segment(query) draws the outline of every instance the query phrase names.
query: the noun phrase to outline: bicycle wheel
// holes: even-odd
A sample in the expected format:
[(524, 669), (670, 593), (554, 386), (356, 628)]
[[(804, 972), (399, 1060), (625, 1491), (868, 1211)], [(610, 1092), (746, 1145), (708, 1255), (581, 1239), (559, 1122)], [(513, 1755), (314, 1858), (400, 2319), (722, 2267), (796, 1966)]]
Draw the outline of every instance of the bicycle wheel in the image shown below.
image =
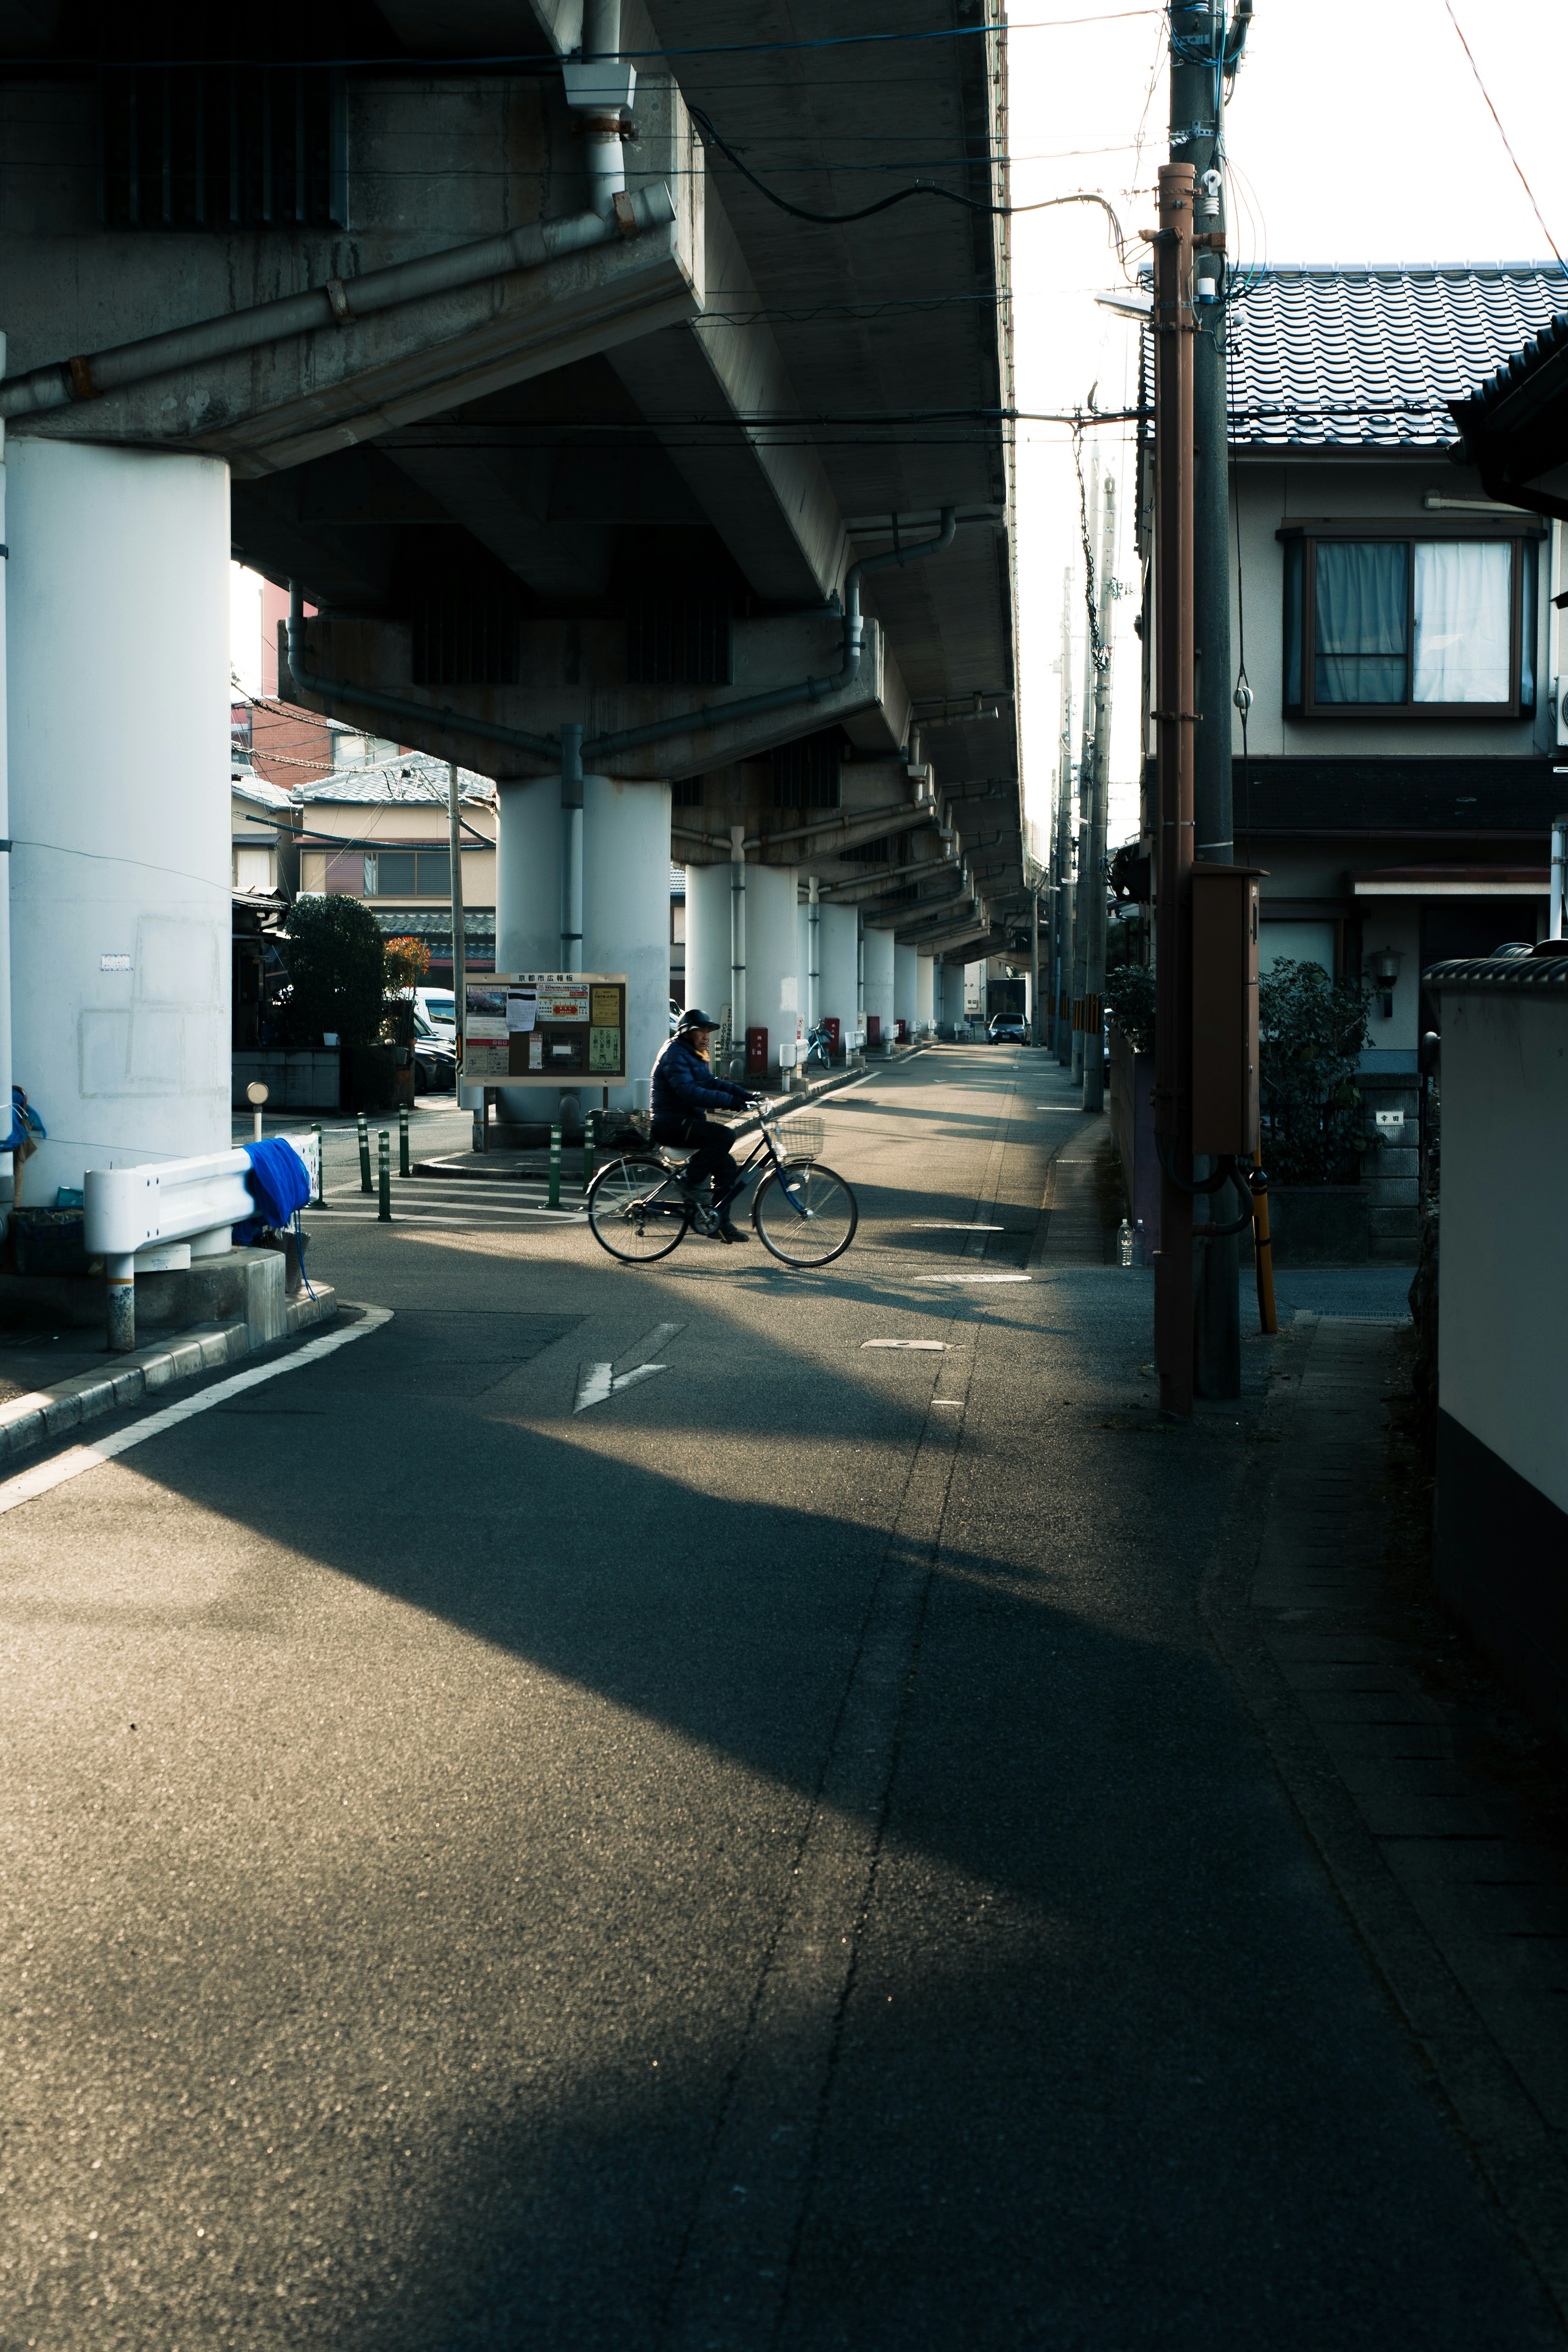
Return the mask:
[(588, 1222), (595, 1237), (609, 1254), (629, 1264), (647, 1263), (661, 1258), (676, 1249), (689, 1222), (690, 1205), (679, 1193), (674, 1177), (656, 1161), (622, 1158), (606, 1163), (593, 1179), (587, 1196)]
[(847, 1249), (857, 1230), (858, 1212), (854, 1194), (843, 1179), (819, 1162), (794, 1162), (770, 1173), (758, 1188), (752, 1209), (752, 1224), (767, 1250), (786, 1265), (802, 1267), (826, 1265)]

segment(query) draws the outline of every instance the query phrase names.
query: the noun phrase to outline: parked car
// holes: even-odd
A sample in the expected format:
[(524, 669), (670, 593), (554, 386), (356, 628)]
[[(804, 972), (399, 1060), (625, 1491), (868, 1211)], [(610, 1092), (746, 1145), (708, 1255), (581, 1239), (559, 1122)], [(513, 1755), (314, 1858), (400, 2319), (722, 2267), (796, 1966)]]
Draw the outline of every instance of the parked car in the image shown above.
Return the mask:
[(416, 989), (415, 999), (416, 1006), (435, 1033), (456, 1040), (456, 1004), (454, 992), (450, 989)]
[(1009, 1013), (999, 1013), (991, 1019), (986, 1033), (990, 1042), (1026, 1045), (1029, 1043), (1028, 1028), (1022, 1017)]
[(456, 1029), (444, 1030), (426, 1016), (416, 996), (414, 1020), (415, 1044), (416, 1091), (421, 1093), (455, 1091), (457, 1080)]

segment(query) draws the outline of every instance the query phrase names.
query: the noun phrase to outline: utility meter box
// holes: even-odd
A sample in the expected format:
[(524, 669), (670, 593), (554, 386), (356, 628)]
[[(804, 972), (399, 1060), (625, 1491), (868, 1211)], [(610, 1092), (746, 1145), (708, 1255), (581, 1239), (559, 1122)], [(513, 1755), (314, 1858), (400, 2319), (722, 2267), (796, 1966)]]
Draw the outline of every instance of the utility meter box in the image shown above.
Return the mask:
[(1258, 1143), (1258, 944), (1260, 871), (1199, 862), (1193, 866), (1192, 1147), (1196, 1154), (1254, 1154)]

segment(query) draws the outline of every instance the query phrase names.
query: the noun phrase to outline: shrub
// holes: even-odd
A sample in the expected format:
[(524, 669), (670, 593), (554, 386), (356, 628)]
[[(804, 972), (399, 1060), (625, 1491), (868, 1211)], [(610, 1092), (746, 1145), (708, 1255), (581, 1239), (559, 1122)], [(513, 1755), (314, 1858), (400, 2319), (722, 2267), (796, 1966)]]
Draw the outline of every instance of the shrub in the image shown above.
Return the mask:
[(1366, 1041), (1372, 984), (1356, 974), (1331, 980), (1318, 964), (1280, 958), (1259, 982), (1259, 1078), (1263, 1162), (1277, 1182), (1311, 1184), (1356, 1180), (1365, 1143), (1356, 1082), (1359, 1053)]
[(288, 1044), (297, 1048), (319, 1047), (324, 1034), (336, 1033), (344, 1047), (369, 1045), (380, 1035), (384, 1016), (385, 956), (383, 937), (373, 913), (357, 899), (341, 896), (299, 898), (290, 910), (285, 948), (290, 990), (278, 1009)]
[(1153, 1049), (1155, 1023), (1155, 973), (1152, 966), (1124, 963), (1111, 968), (1106, 975), (1105, 999), (1112, 1021), (1135, 1053), (1146, 1053)]
[(384, 945), (384, 966), (385, 986), (391, 992), (411, 991), (421, 985), (426, 978), (430, 961), (428, 949), (418, 940), (405, 937), (388, 940)]

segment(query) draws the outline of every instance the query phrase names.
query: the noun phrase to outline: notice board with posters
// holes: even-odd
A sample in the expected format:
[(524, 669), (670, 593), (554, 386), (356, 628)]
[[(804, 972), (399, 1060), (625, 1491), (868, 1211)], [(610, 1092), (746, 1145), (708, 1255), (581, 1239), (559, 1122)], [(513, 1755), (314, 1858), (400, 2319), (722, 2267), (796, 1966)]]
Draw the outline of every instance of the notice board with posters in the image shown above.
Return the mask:
[(627, 982), (625, 973), (499, 972), (468, 980), (461, 1083), (481, 1087), (608, 1086), (625, 1083), (627, 1074)]

